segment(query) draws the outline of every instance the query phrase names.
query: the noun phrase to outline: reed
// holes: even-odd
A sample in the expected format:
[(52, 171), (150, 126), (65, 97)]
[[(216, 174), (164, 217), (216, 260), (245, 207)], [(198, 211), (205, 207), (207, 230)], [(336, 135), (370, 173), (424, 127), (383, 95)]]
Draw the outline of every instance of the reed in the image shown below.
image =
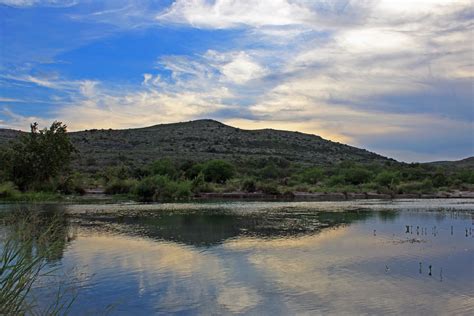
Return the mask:
[[(57, 254), (64, 246), (64, 238), (59, 237), (64, 229), (64, 219), (57, 215), (45, 218), (36, 210), (18, 210), (2, 217), (5, 233), (1, 240), (0, 273), (0, 315), (17, 315), (32, 314), (63, 315), (67, 313), (75, 299), (76, 295), (66, 296), (67, 289), (59, 286), (55, 295), (47, 305), (45, 310), (40, 309), (44, 307), (38, 306), (37, 301), (31, 293), (32, 287), (43, 277), (54, 275), (55, 270), (48, 268), (48, 259), (57, 258)], [(43, 225), (46, 220), (48, 225)]]

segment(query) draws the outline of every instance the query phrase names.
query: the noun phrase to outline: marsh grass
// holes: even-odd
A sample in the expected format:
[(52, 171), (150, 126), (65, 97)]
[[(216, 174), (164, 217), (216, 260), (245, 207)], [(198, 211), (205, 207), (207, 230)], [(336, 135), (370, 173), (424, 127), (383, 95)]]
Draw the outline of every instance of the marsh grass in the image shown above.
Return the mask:
[[(0, 315), (22, 315), (26, 314), (35, 315), (63, 315), (67, 313), (75, 299), (76, 295), (69, 295), (69, 290), (63, 286), (59, 286), (53, 298), (41, 298), (41, 307), (37, 304), (38, 300), (32, 294), (33, 287), (42, 279), (53, 276), (57, 271), (48, 267), (48, 262), (59, 259), (62, 254), (67, 236), (64, 215), (45, 216), (36, 210), (18, 210), (6, 215), (2, 215), (3, 226), (5, 233), (1, 241), (2, 253), (0, 259)], [(45, 299), (51, 300), (45, 305)]]

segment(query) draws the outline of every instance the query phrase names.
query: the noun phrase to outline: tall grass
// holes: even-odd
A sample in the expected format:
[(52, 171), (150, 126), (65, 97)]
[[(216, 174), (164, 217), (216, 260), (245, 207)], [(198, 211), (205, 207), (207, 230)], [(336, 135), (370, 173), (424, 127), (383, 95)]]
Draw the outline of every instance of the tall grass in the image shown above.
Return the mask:
[[(58, 257), (58, 252), (62, 252), (64, 245), (64, 219), (57, 215), (46, 219), (35, 211), (19, 211), (3, 217), (2, 219), (6, 229), (6, 234), (1, 241), (2, 253), (0, 257), (0, 315), (16, 315), (33, 314), (62, 315), (66, 314), (76, 297), (66, 297), (66, 290), (60, 286), (53, 300), (47, 304), (46, 310), (41, 310), (30, 293), (33, 287), (42, 277), (54, 274), (54, 270), (47, 268), (47, 263), (49, 259)], [(45, 226), (45, 220), (50, 222)]]

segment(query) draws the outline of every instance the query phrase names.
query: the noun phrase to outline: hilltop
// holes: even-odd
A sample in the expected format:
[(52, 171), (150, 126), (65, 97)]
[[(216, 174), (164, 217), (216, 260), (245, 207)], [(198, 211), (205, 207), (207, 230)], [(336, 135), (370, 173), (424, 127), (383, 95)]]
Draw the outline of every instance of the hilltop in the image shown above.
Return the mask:
[[(219, 158), (235, 161), (240, 161), (254, 158), (277, 157), (291, 161), (306, 164), (326, 165), (344, 161), (350, 161), (364, 163), (394, 161), (390, 159), (366, 150), (327, 140), (315, 135), (271, 129), (247, 130), (237, 128), (212, 120), (198, 120), (188, 122), (164, 124), (143, 128), (115, 130), (111, 129), (95, 129), (68, 133), (79, 152), (79, 158), (76, 163), (80, 169), (92, 171), (106, 165), (113, 165), (119, 162), (126, 162), (138, 165), (148, 163), (161, 158), (167, 157), (178, 160), (191, 160), (200, 161)], [(0, 132), (0, 145), (5, 144), (19, 135), (22, 132), (3, 129)]]
[(469, 157), (461, 160), (453, 161), (439, 161), (431, 162), (427, 163), (427, 164), (435, 166), (451, 168), (470, 168), (474, 169), (474, 155), (473, 157)]

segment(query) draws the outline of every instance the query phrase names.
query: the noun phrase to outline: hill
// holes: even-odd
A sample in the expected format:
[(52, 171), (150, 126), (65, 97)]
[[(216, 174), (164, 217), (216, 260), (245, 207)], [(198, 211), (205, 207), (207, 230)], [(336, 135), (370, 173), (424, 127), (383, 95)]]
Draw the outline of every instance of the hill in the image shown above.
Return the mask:
[[(148, 163), (157, 159), (167, 157), (178, 160), (193, 160), (198, 161), (221, 158), (236, 161), (241, 161), (254, 158), (277, 157), (300, 163), (324, 165), (345, 161), (365, 163), (395, 161), (366, 150), (326, 140), (318, 136), (296, 132), (269, 129), (255, 130), (245, 130), (229, 126), (213, 120), (197, 120), (188, 122), (168, 124), (162, 124), (144, 128), (116, 130), (88, 130), (77, 132), (71, 132), (70, 136), (79, 153), (80, 157), (76, 162), (76, 167), (82, 170), (93, 171), (101, 168), (106, 165), (113, 165), (121, 162), (139, 165)], [(0, 129), (0, 145), (4, 145), (22, 132), (4, 129)]]
[(474, 155), (473, 157), (469, 157), (461, 160), (453, 161), (438, 161), (426, 163), (429, 165), (451, 168), (469, 168), (474, 169)]

